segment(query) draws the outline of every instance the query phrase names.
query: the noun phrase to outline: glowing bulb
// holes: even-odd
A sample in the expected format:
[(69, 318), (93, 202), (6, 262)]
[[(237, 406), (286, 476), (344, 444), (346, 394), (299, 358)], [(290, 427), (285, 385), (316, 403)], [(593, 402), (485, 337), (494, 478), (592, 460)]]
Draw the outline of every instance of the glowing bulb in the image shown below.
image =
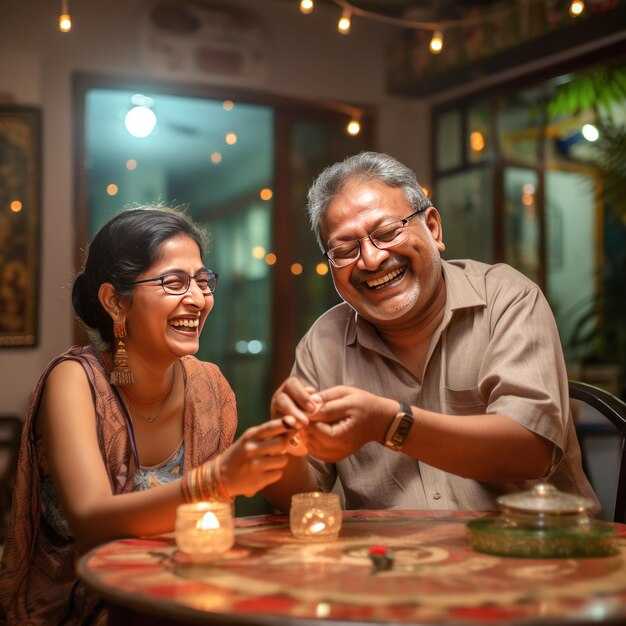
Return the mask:
[(10, 204), (10, 210), (15, 213), (17, 213), (21, 211), (23, 206), (21, 201), (17, 200), (13, 200)]
[(348, 124), (346, 128), (347, 133), (352, 136), (354, 136), (358, 135), (361, 129), (360, 122), (357, 120), (351, 120)]
[(273, 265), (277, 262), (277, 258), (275, 254), (271, 252), (267, 254), (265, 258), (265, 262), (269, 265)]
[(428, 197), (429, 197), (430, 193), (429, 189), (426, 187), (422, 187), (422, 191), (425, 196)]
[(234, 104), (232, 100), (225, 100), (222, 105), (224, 110), (227, 111), (229, 111), (233, 109), (234, 108)]
[(309, 14), (313, 11), (314, 7), (314, 3), (313, 0), (301, 0), (300, 3), (300, 12), (304, 14)]
[(135, 106), (126, 114), (125, 121), (125, 125), (129, 133), (135, 137), (140, 138), (144, 138), (151, 134), (156, 125), (156, 116), (152, 110), (145, 106)]
[(255, 246), (252, 250), (252, 254), (254, 258), (261, 259), (265, 258), (266, 251), (264, 247), (260, 246)]
[(582, 128), (582, 135), (587, 141), (594, 142), (599, 138), (599, 131), (594, 125), (590, 124), (585, 124)]
[(430, 51), (434, 54), (438, 54), (442, 51), (443, 45), (443, 35), (441, 31), (434, 31), (430, 44)]
[(137, 161), (134, 159), (129, 159), (126, 163), (126, 168), (130, 171), (132, 171), (136, 169), (137, 165)]
[(65, 13), (60, 15), (59, 20), (59, 29), (63, 32), (67, 32), (71, 30), (72, 23), (71, 22), (71, 18), (69, 14)]
[(273, 193), (271, 189), (267, 188), (263, 188), (260, 192), (260, 198), (265, 201), (269, 200), (273, 197)]
[(481, 152), (485, 147), (485, 142), (484, 137), (480, 131), (473, 131), (470, 135), (470, 146), (473, 151), (477, 152)]
[(222, 157), (221, 153), (216, 151), (212, 153), (210, 158), (212, 162), (212, 163), (217, 164), (221, 162), (222, 161)]
[(117, 185), (112, 183), (107, 186), (106, 190), (108, 195), (113, 196), (117, 195), (117, 194), (119, 190)]
[(569, 12), (572, 17), (576, 17), (580, 16), (583, 12), (585, 7), (583, 0), (573, 0), (570, 5)]
[(342, 34), (347, 34), (350, 32), (351, 22), (351, 13), (349, 9), (344, 9), (338, 23), (338, 31)]
[(302, 274), (303, 268), (301, 264), (299, 263), (294, 263), (293, 265), (292, 263), (290, 270), (293, 275), (298, 275)]
[(234, 145), (237, 141), (237, 137), (235, 133), (234, 132), (230, 132), (225, 136), (225, 140), (228, 145)]
[(72, 25), (71, 20), (69, 13), (67, 0), (61, 0), (61, 13), (59, 17), (59, 28), (62, 32), (66, 32), (70, 31)]
[(315, 270), (318, 275), (322, 276), (327, 274), (329, 270), (327, 264), (321, 262), (316, 265), (316, 266)]

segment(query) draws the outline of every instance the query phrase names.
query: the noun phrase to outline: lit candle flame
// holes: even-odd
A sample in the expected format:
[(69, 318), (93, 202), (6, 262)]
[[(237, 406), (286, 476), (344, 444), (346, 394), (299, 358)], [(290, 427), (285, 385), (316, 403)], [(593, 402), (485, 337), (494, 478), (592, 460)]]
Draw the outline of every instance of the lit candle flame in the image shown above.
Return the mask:
[(216, 516), (213, 512), (209, 511), (210, 512), (205, 513), (203, 517), (196, 522), (196, 529), (201, 530), (216, 529), (220, 527), (220, 523)]
[(326, 528), (326, 524), (323, 522), (316, 522), (309, 526), (309, 532), (313, 534), (316, 534), (322, 531)]

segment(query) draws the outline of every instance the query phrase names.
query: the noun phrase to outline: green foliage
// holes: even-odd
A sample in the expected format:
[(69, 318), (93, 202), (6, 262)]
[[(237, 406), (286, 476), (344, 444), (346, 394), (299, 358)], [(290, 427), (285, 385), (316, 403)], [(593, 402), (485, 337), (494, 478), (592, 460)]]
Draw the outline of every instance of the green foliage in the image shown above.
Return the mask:
[(602, 112), (609, 114), (612, 104), (622, 104), (626, 99), (626, 68), (622, 66), (605, 66), (577, 73), (572, 80), (557, 86), (553, 95), (548, 104), (548, 115), (553, 119), (561, 116), (576, 115), (590, 109), (594, 110), (598, 115)]

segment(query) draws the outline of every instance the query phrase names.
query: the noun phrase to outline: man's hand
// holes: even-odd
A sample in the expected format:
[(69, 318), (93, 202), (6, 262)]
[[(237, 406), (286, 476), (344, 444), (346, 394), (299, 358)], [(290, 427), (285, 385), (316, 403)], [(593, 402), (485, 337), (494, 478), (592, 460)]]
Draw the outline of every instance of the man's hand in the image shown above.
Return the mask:
[(318, 410), (322, 402), (321, 398), (313, 387), (303, 385), (296, 377), (290, 377), (277, 389), (272, 398), (270, 406), (270, 419), (281, 419), (286, 427), (293, 429), (293, 434), (289, 439), (287, 453), (294, 456), (306, 456), (308, 452), (308, 433), (309, 417)]
[(352, 454), (370, 441), (382, 442), (390, 422), (398, 411), (398, 403), (394, 400), (384, 398), (356, 388), (344, 386), (336, 386), (318, 393), (323, 403), (314, 414), (310, 415), (311, 425), (306, 429), (307, 445), (310, 453), (321, 460), (329, 462), (336, 462)]

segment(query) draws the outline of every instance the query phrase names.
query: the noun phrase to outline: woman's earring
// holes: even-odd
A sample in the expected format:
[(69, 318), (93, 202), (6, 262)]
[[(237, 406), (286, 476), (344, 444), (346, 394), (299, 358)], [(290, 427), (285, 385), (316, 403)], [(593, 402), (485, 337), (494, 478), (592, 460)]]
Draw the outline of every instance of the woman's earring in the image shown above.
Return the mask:
[(124, 338), (126, 337), (126, 319), (124, 315), (120, 314), (113, 324), (114, 344), (114, 349), (113, 368), (111, 372), (110, 383), (116, 385), (123, 385), (132, 384), (134, 380), (132, 371), (128, 368), (128, 360)]

